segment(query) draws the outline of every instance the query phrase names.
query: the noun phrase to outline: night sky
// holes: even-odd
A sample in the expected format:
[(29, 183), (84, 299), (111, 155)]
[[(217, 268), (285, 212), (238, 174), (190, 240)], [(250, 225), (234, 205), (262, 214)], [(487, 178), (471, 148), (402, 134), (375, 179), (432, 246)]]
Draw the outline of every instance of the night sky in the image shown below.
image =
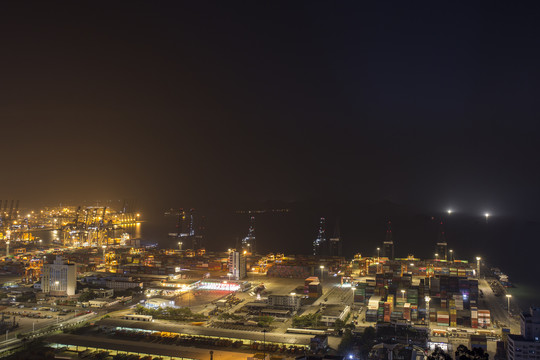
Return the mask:
[(383, 200), (429, 209), (454, 209), (469, 213), (524, 216), (538, 221), (539, 182), (538, 100), (540, 96), (540, 40), (539, 5), (511, 2), (446, 2), (182, 1), (118, 1), (54, 2), (3, 2), (0, 6), (0, 151), (3, 156), (0, 179), (1, 198), (22, 200), (23, 205), (82, 200), (134, 198), (143, 203), (164, 206), (196, 206), (200, 203), (281, 200), (286, 201), (321, 200), (365, 203)]

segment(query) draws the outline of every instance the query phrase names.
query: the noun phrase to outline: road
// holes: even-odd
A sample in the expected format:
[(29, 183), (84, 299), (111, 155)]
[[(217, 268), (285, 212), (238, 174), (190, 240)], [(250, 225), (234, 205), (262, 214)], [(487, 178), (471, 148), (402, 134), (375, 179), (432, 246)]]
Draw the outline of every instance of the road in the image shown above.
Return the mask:
[(519, 320), (514, 317), (509, 315), (505, 303), (507, 300), (505, 296), (496, 297), (487, 281), (484, 279), (479, 279), (479, 290), (483, 290), (484, 297), (479, 299), (478, 308), (481, 309), (489, 309), (491, 314), (492, 320), (510, 329), (512, 334), (520, 334), (520, 327)]

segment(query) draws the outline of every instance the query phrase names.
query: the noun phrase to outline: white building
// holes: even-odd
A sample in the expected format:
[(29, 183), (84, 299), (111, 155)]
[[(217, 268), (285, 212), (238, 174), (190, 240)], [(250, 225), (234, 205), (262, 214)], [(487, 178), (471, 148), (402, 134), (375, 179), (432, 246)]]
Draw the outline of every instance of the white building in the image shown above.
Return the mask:
[(68, 296), (75, 295), (77, 282), (76, 267), (75, 263), (70, 263), (64, 262), (60, 256), (57, 256), (52, 264), (44, 264), (41, 285), (43, 293), (55, 296)]
[(160, 308), (171, 307), (175, 307), (175, 305), (174, 300), (165, 299), (161, 298), (152, 298), (146, 301), (146, 307), (151, 308)]
[(143, 283), (141, 282), (124, 280), (106, 280), (104, 285), (108, 288), (116, 290), (124, 290), (133, 288), (138, 287), (142, 289), (143, 287)]
[(268, 305), (275, 308), (281, 308), (296, 311), (300, 308), (301, 304), (301, 297), (294, 294), (295, 295), (290, 294), (286, 295), (276, 295), (270, 294), (272, 295), (268, 295)]
[(511, 360), (533, 359), (540, 360), (540, 308), (536, 308), (531, 307), (528, 312), (523, 312), (521, 315), (521, 335), (508, 335), (507, 358)]
[(244, 279), (247, 276), (245, 255), (239, 251), (233, 250), (229, 252), (228, 266), (228, 270), (231, 275), (231, 279), (238, 280)]
[(350, 311), (350, 306), (346, 305), (331, 304), (326, 306), (321, 315), (321, 322), (328, 324), (326, 325), (331, 325), (335, 324), (336, 320), (341, 319), (339, 320), (344, 320)]

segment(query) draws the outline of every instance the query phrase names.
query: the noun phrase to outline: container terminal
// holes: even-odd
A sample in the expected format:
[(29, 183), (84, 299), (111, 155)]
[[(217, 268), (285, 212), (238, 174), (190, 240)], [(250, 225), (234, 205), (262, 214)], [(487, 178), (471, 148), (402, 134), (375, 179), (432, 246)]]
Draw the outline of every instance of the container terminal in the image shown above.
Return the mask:
[[(106, 353), (110, 355), (134, 353), (175, 358), (210, 359), (213, 351), (225, 358), (257, 358), (288, 359), (336, 354), (345, 335), (358, 337), (369, 328), (375, 329), (378, 342), (383, 345), (370, 349), (369, 358), (378, 358), (400, 344), (418, 358), (425, 358), (437, 348), (453, 354), (460, 345), (481, 348), (493, 356), (507, 353), (509, 335), (521, 336), (524, 316), (507, 291), (510, 281), (498, 268), (490, 268), (483, 258), (456, 259), (443, 238), (434, 245), (437, 252), (432, 259), (420, 259), (411, 254), (404, 258), (394, 257), (391, 223), (387, 224), (386, 238), (375, 256), (354, 255), (351, 260), (343, 256), (339, 231), (327, 240), (324, 217), (320, 222), (312, 255), (260, 254), (256, 252), (255, 218), (251, 215), (246, 236), (237, 247), (207, 252), (202, 236), (193, 225), (193, 218), (180, 211), (179, 230), (169, 236), (179, 237), (178, 247), (167, 249), (141, 246), (140, 240), (125, 234), (118, 238), (113, 237), (111, 229), (142, 221), (140, 213), (101, 207), (64, 207), (31, 211), (23, 218), (18, 211), (4, 211), (0, 265), (5, 278), (0, 303), (0, 331), (7, 335), (1, 346), (4, 355), (16, 351), (29, 339), (41, 338), (59, 354)], [(30, 233), (41, 229), (62, 232), (57, 243), (46, 245)], [(106, 339), (119, 339), (115, 345)], [(189, 344), (197, 344), (197, 349), (189, 348)], [(351, 352), (351, 359), (361, 355)]]

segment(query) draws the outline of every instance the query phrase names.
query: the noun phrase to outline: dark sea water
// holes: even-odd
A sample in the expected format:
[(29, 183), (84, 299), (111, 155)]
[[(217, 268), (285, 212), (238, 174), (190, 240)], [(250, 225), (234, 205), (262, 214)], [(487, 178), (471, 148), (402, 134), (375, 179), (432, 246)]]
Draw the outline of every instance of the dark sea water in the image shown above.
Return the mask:
[[(326, 232), (329, 237), (334, 234), (336, 219), (339, 219), (340, 236), (343, 240), (343, 255), (350, 258), (357, 253), (367, 256), (374, 256), (377, 248), (385, 238), (387, 220), (391, 219), (396, 257), (404, 257), (411, 254), (421, 258), (433, 258), (440, 231), (440, 222), (442, 218), (449, 249), (453, 249), (456, 258), (472, 261), (479, 255), (487, 265), (500, 268), (517, 287), (510, 290), (513, 295), (512, 301), (516, 301), (523, 310), (532, 305), (540, 305), (540, 264), (538, 256), (540, 247), (537, 223), (516, 219), (493, 216), (487, 223), (483, 217), (463, 214), (439, 215), (425, 214), (396, 206), (378, 206), (346, 208), (321, 204), (317, 206), (292, 206), (289, 212), (256, 214), (256, 230), (258, 253), (283, 252), (287, 254), (308, 254), (312, 252), (311, 245), (316, 236), (319, 218), (324, 215), (327, 221)], [(233, 209), (204, 211), (206, 217), (205, 246), (208, 250), (221, 251), (234, 246), (248, 231), (250, 214), (237, 214)], [(156, 212), (139, 225), (127, 226), (115, 235), (120, 236), (122, 232), (128, 232), (132, 238), (140, 238), (143, 244), (156, 244), (162, 248), (176, 248), (178, 240), (167, 236), (171, 232), (176, 232), (176, 219)], [(47, 242), (52, 239), (52, 233), (37, 234)]]

